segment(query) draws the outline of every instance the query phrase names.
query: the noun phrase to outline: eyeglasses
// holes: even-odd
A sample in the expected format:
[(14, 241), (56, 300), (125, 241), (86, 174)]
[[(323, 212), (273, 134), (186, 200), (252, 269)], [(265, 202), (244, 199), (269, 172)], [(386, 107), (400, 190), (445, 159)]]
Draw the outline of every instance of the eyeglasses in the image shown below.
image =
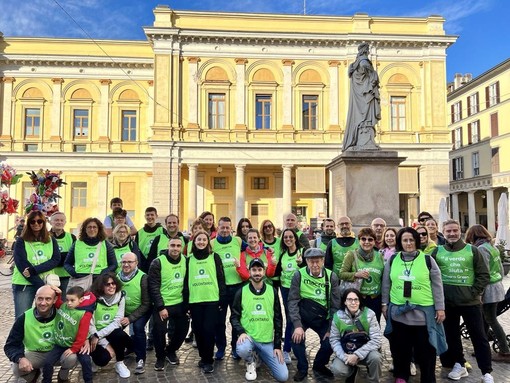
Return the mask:
[(116, 283), (114, 282), (107, 282), (103, 285), (107, 287), (112, 286), (116, 286)]
[(94, 230), (98, 230), (98, 226), (87, 226), (86, 229)]
[(374, 238), (370, 237), (362, 237), (359, 239), (363, 242), (374, 242)]
[(264, 224), (263, 229), (272, 229), (273, 227), (273, 225), (272, 225), (268, 224), (270, 225), (265, 225)]
[(121, 261), (122, 264), (131, 264), (136, 263), (136, 261)]
[(419, 232), (419, 235), (423, 237), (427, 237), (428, 235), (428, 233), (426, 232)]
[(353, 303), (358, 302), (359, 302), (359, 298), (346, 298), (346, 301), (349, 302)]
[(30, 223), (30, 225), (38, 224), (40, 225), (44, 223), (44, 220), (40, 219), (34, 220), (36, 219), (32, 220), (28, 223)]

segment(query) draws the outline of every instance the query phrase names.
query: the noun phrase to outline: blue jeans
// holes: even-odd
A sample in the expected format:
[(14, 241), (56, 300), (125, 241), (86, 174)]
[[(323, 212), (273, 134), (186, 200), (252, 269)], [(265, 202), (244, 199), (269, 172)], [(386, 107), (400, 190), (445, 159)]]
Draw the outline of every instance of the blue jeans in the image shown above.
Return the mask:
[(133, 350), (135, 353), (137, 361), (141, 359), (145, 361), (146, 359), (146, 346), (147, 340), (146, 336), (145, 327), (151, 315), (151, 311), (148, 311), (146, 314), (134, 322), (130, 324), (132, 332), (131, 337), (133, 341)]
[[(53, 367), (61, 358), (62, 354), (66, 351), (68, 347), (64, 347), (55, 345), (53, 349), (46, 354), (46, 359), (45, 363), (43, 367), (43, 376), (42, 383), (51, 383), (53, 374)], [(84, 382), (88, 383), (93, 381), (93, 377), (91, 359), (90, 355), (86, 354), (81, 354), (77, 353), (79, 354), (74, 354), (78, 361), (82, 367), (82, 373)], [(62, 366), (64, 367), (73, 368), (70, 366)], [(71, 357), (65, 358), (70, 359)]]
[(289, 291), (291, 289), (281, 286), (280, 287), (281, 292), (282, 296), (282, 299), (285, 311), (286, 323), (284, 338), (284, 342), (283, 349), (284, 352), (291, 352), (291, 339), (293, 334), (294, 328), (292, 321), (291, 321), (287, 306)]
[(244, 360), (249, 363), (253, 362), (253, 352), (257, 353), (260, 359), (267, 365), (275, 379), (280, 382), (285, 382), (288, 378), (288, 369), (284, 361), (282, 364), (275, 355), (274, 352), (274, 347), (273, 343), (262, 343), (254, 341), (250, 338), (239, 344), (236, 345), (237, 354)]
[(12, 287), (13, 291), (15, 314), (16, 319), (26, 311), (31, 308), (34, 300), (37, 289), (34, 285), (19, 285), (13, 284)]

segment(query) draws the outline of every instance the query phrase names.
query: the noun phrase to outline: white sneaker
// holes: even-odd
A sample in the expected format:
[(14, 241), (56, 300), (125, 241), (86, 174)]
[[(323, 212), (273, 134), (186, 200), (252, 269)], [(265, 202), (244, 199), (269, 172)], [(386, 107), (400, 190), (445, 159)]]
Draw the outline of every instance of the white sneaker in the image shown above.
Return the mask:
[(410, 375), (412, 376), (416, 376), (417, 372), (415, 363), (411, 362), (410, 365)]
[(135, 370), (135, 374), (143, 374), (145, 371), (145, 363), (141, 358), (137, 363)]
[(291, 357), (290, 352), (285, 352), (285, 351), (283, 352), (284, 360), (285, 364), (289, 365), (293, 362), (292, 361)]
[(488, 373), (487, 373), (483, 375), (481, 381), (483, 383), (494, 383), (494, 380), (492, 376)]
[(452, 370), (448, 375), (448, 378), (452, 380), (460, 380), (461, 378), (469, 376), (467, 369), (463, 366), (456, 362)]
[(92, 371), (93, 373), (97, 373), (100, 369), (100, 367), (96, 365), (93, 361), (91, 361), (91, 365)]
[(124, 363), (125, 362), (121, 361), (115, 363), (115, 370), (120, 377), (123, 378), (129, 378), (131, 374), (130, 371)]
[(192, 343), (192, 347), (195, 348), (199, 347), (197, 345), (196, 339), (193, 339)]
[(252, 381), (256, 380), (257, 376), (256, 367), (256, 363), (254, 362), (250, 362), (252, 363), (246, 363), (246, 372), (245, 377), (247, 381)]

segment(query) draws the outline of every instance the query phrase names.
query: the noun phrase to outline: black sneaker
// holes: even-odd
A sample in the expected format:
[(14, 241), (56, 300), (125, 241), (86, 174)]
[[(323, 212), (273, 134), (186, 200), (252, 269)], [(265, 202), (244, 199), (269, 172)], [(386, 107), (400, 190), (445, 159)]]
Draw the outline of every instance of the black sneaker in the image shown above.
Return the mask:
[(205, 364), (201, 359), (197, 364), (197, 365), (199, 368), (203, 368), (205, 365)]
[(303, 381), (307, 376), (307, 371), (299, 371), (299, 369), (295, 375), (294, 374), (293, 380), (297, 382)]
[(203, 372), (206, 373), (212, 373), (214, 372), (214, 368), (213, 364), (204, 364), (203, 368)]
[(169, 352), (166, 357), (166, 358), (171, 365), (179, 365), (180, 363), (180, 361), (175, 352)]
[(327, 367), (325, 366), (321, 366), (323, 367), (313, 367), (313, 371), (318, 374), (328, 378), (333, 378), (334, 376), (334, 375), (331, 370)]
[(163, 371), (165, 366), (165, 360), (163, 359), (157, 359), (157, 360), (154, 366), (154, 370), (157, 371)]

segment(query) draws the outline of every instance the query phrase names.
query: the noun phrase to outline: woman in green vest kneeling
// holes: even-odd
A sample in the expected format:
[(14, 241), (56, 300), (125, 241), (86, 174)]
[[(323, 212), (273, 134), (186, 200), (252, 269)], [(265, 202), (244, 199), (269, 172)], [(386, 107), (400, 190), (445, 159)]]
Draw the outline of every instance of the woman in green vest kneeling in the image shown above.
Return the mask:
[(368, 370), (368, 382), (373, 383), (377, 383), (380, 381), (382, 357), (378, 350), (381, 346), (382, 340), (382, 336), (380, 327), (374, 312), (365, 306), (361, 294), (355, 289), (346, 289), (343, 294), (339, 310), (334, 314), (331, 326), (330, 341), (335, 357), (331, 366), (332, 373), (344, 380), (356, 374), (358, 364), (367, 366)]
[(445, 303), (440, 269), (434, 259), (420, 250), (420, 237), (417, 231), (409, 226), (400, 230), (397, 236), (397, 253), (389, 259), (385, 266), (382, 287), (382, 310), (386, 320), (385, 336), (389, 339), (391, 352), (393, 356), (395, 383), (404, 383), (408, 381), (410, 374), (410, 365), (414, 349), (414, 357), (420, 368), (420, 383), (435, 383), (436, 355), (440, 355), (447, 349), (446, 340), (442, 323), (445, 317)]

